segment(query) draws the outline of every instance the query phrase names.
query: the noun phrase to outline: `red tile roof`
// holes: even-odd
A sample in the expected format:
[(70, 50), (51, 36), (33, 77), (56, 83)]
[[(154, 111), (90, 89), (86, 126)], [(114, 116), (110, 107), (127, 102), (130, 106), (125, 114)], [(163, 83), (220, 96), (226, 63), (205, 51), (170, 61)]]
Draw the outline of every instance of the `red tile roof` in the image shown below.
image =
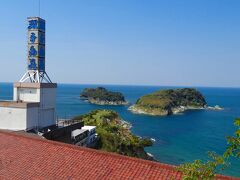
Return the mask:
[[(83, 179), (92, 179), (90, 180), (99, 179), (135, 179), (139, 180), (156, 179), (156, 180), (163, 179), (181, 179), (181, 173), (174, 170), (174, 166), (138, 159), (100, 151), (65, 144), (41, 139), (18, 134), (0, 131), (0, 179)], [(234, 179), (229, 177), (218, 176), (218, 179)]]

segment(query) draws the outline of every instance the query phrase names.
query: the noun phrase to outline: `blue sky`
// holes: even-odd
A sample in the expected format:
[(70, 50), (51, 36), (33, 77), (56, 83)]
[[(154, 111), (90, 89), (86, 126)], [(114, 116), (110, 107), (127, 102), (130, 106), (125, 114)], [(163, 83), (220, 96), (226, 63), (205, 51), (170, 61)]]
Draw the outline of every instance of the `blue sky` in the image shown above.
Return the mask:
[[(46, 59), (47, 71), (53, 81), (60, 83), (103, 84), (155, 85), (186, 86), (213, 86), (240, 87), (240, 10), (240, 0), (126, 0), (41, 0), (41, 17), (47, 20), (47, 36)], [(0, 82), (7, 82), (18, 81), (26, 70), (27, 48), (27, 29), (26, 17), (38, 15), (38, 0), (7, 0), (0, 3), (0, 40), (0, 68)]]

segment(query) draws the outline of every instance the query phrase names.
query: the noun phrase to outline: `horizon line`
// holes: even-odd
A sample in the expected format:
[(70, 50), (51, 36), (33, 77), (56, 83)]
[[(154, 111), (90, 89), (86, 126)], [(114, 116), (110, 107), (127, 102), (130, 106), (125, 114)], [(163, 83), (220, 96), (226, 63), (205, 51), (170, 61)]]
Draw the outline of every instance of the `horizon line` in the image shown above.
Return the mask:
[[(221, 88), (238, 89), (240, 89), (240, 86), (214, 86), (198, 85), (191, 85), (193, 86), (189, 85), (154, 85), (138, 84), (118, 84), (102, 83), (72, 83), (64, 82), (60, 82), (56, 84), (67, 85), (86, 85), (103, 86), (140, 86), (145, 87), (143, 86), (148, 87), (176, 87), (185, 88), (183, 87), (190, 88)], [(10, 84), (15, 82), (0, 82), (1, 83), (3, 83)]]

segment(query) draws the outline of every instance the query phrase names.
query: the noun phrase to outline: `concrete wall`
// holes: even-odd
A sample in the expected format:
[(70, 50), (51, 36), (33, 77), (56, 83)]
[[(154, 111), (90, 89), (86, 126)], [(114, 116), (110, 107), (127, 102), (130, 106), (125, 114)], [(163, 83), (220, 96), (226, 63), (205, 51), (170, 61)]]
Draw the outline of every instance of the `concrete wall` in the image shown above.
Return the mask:
[(42, 127), (50, 126), (56, 124), (56, 88), (41, 88), (40, 97), (40, 121), (39, 126)]
[(26, 88), (22, 87), (20, 88), (14, 87), (14, 101), (16, 101), (20, 100), (26, 102), (38, 102), (42, 103), (39, 105), (44, 108), (51, 108), (55, 107), (56, 103), (56, 88)]
[(56, 88), (41, 88), (40, 106), (40, 107), (45, 108), (55, 108), (56, 104)]
[(4, 107), (0, 107), (0, 129), (17, 130), (28, 130), (33, 129), (37, 127), (40, 129), (49, 126), (54, 125), (56, 124), (55, 119), (55, 109), (42, 109), (38, 107), (24, 108)]
[(38, 124), (39, 119), (38, 118), (38, 112), (39, 108), (38, 107), (26, 108), (22, 108), (4, 107), (0, 107), (0, 129), (17, 130), (29, 130), (35, 128)]
[(39, 109), (38, 107), (34, 107), (32, 108), (28, 108), (27, 111), (27, 130), (33, 129), (37, 127), (39, 122)]
[(14, 91), (14, 101), (16, 101), (20, 100), (26, 102), (40, 102), (40, 89), (32, 88), (16, 88), (15, 86)]
[(50, 108), (47, 109), (41, 108), (39, 110), (39, 127), (42, 128), (49, 126), (54, 125), (56, 124), (55, 115), (55, 110), (53, 107), (52, 109)]
[[(32, 84), (28, 85), (22, 84), (22, 86), (18, 86), (14, 87), (14, 101), (18, 101), (20, 100), (24, 102), (40, 102), (40, 106), (41, 107), (28, 109), (27, 114), (27, 127), (29, 128), (34, 126), (39, 126), (39, 128), (42, 128), (48, 126), (55, 125), (56, 123), (56, 88), (52, 87), (48, 87), (40, 86), (43, 84), (39, 84), (39, 87), (35, 87), (35, 84)], [(36, 122), (37, 119), (37, 124)]]
[[(15, 101), (32, 102), (36, 102), (40, 103), (40, 107), (32, 107), (30, 108), (28, 107), (25, 113), (25, 129), (36, 128), (34, 127), (38, 126), (38, 128), (42, 128), (56, 124), (56, 91), (57, 85), (55, 84), (47, 83), (49, 84), (39, 83), (15, 83), (14, 85), (14, 89), (13, 100)], [(14, 115), (10, 118), (23, 119), (23, 117), (21, 116), (17, 116), (13, 113)], [(0, 113), (0, 117), (4, 115)], [(1, 124), (0, 123), (0, 128), (2, 128)], [(20, 127), (19, 125), (16, 127)], [(21, 127), (24, 129), (22, 125)]]
[(40, 102), (40, 107), (43, 108), (55, 108), (56, 104), (56, 88), (22, 88), (24, 87), (18, 88), (14, 87), (14, 101), (16, 101), (20, 100), (24, 102)]
[(27, 112), (25, 108), (20, 108), (4, 107), (0, 107), (0, 129), (17, 130), (25, 130), (27, 127), (26, 118)]

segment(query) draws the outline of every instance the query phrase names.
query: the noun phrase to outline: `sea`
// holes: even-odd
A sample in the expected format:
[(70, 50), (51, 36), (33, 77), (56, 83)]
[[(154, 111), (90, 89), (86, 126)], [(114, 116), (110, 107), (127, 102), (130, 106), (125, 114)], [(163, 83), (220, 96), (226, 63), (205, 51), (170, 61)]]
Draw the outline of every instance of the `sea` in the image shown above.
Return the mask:
[[(226, 136), (233, 135), (236, 128), (233, 124), (235, 119), (240, 117), (240, 88), (218, 88), (196, 87), (205, 97), (209, 106), (219, 105), (225, 109), (219, 111), (211, 110), (194, 110), (188, 111), (182, 114), (162, 117), (158, 116), (153, 116), (134, 114), (129, 111), (128, 110), (129, 105), (134, 104), (138, 98), (144, 95), (158, 90), (172, 88), (182, 88), (180, 87), (152, 86), (94, 85), (60, 84), (58, 84), (57, 95), (57, 114), (58, 118), (68, 119), (78, 115), (84, 114), (96, 109), (110, 109), (119, 113), (122, 118), (132, 124), (131, 132), (142, 137), (151, 138), (155, 140), (154, 145), (146, 148), (146, 151), (154, 156), (154, 158), (163, 163), (177, 165), (199, 159), (206, 161), (208, 152), (213, 151), (219, 154), (223, 154), (227, 145)], [(123, 93), (126, 99), (130, 104), (127, 106), (111, 106), (93, 105), (81, 100), (79, 96), (81, 91), (85, 88), (91, 88), (98, 87), (101, 86), (109, 90)], [(222, 174), (240, 177), (240, 159), (231, 158), (229, 167), (222, 172)], [(0, 83), (0, 100), (11, 100), (13, 96), (13, 87), (12, 83)]]

